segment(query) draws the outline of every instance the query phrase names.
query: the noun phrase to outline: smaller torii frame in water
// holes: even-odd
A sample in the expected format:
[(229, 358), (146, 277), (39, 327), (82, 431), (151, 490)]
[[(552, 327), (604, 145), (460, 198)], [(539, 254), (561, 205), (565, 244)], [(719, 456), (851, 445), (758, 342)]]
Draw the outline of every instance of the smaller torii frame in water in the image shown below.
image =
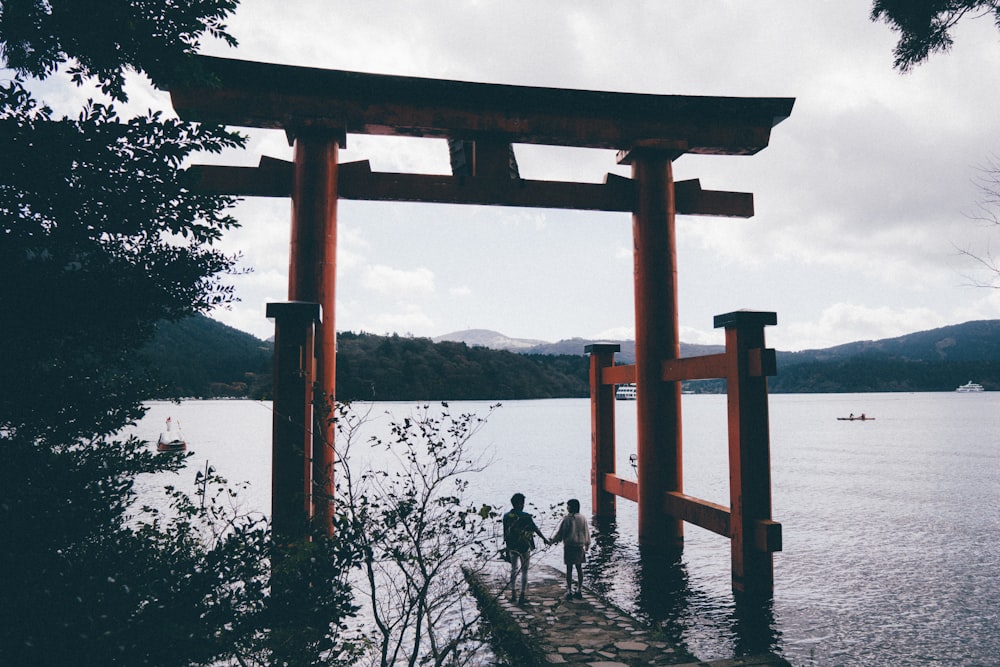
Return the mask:
[[(248, 196), (292, 197), (288, 304), (269, 304), (269, 315), (276, 319), (276, 370), (272, 518), (275, 534), (297, 535), (308, 519), (331, 528), (333, 477), (333, 422), (313, 414), (313, 385), (327, 405), (335, 399), (336, 354), (334, 299), (338, 199), (493, 205), (629, 212), (633, 228), (637, 413), (639, 542), (648, 547), (680, 548), (685, 514), (664, 502), (665, 494), (682, 494), (680, 379), (664, 379), (663, 366), (679, 360), (675, 219), (678, 214), (747, 218), (753, 216), (753, 197), (750, 193), (703, 191), (698, 180), (673, 182), (673, 162), (685, 154), (752, 155), (767, 147), (772, 128), (791, 113), (794, 99), (635, 94), (490, 84), (336, 71), (198, 56), (203, 77), (197, 82), (174, 83), (169, 87), (174, 108), (183, 119), (285, 131), (295, 149), (292, 163), (266, 158), (252, 168), (205, 166), (191, 168), (202, 191)], [(337, 156), (350, 133), (449, 139), (454, 173), (450, 176), (372, 172), (367, 161), (340, 165)], [(617, 150), (619, 163), (631, 165), (631, 179), (609, 174), (603, 183), (572, 183), (520, 179), (510, 149), (517, 143)], [(770, 588), (768, 574), (755, 577)]]

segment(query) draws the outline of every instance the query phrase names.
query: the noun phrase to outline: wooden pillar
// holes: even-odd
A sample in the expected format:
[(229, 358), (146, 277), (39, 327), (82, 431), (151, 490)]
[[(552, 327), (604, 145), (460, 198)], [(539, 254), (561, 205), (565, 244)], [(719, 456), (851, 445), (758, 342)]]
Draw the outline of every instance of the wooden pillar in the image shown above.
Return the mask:
[(769, 445), (769, 422), (766, 377), (776, 373), (774, 353), (764, 346), (764, 326), (776, 324), (776, 314), (771, 312), (738, 311), (714, 317), (715, 328), (725, 327), (726, 335), (728, 420), (729, 424), (730, 519), (733, 589), (738, 592), (770, 595), (773, 590), (773, 569), (772, 552), (781, 549), (780, 525), (771, 520), (771, 495)]
[(614, 353), (620, 351), (620, 344), (592, 344), (586, 346), (585, 350), (590, 356), (589, 378), (590, 388), (592, 456), (591, 480), (592, 486), (592, 513), (598, 517), (610, 517), (616, 514), (616, 496), (604, 490), (604, 476), (608, 473), (614, 474), (616, 470), (615, 451), (615, 385), (602, 383), (602, 369), (614, 366)]
[(344, 143), (344, 133), (327, 129), (312, 128), (294, 131), (294, 166), (289, 283), (289, 300), (318, 302), (321, 309), (316, 335), (315, 410), (311, 453), (313, 485), (307, 492), (311, 498), (314, 522), (322, 531), (332, 532), (333, 500), (334, 425), (332, 417), (335, 398), (336, 360), (335, 297), (338, 182), (338, 150)]
[(311, 478), (311, 468), (307, 452), (311, 448), (312, 390), (314, 367), (314, 327), (319, 315), (319, 306), (314, 303), (267, 303), (266, 316), (275, 320), (273, 387), (271, 518), (275, 545), (285, 545), (307, 538), (311, 507), (307, 492)]
[(681, 392), (680, 382), (662, 382), (661, 377), (661, 362), (679, 357), (679, 346), (675, 226), (676, 206), (671, 162), (681, 153), (672, 149), (641, 147), (621, 154), (618, 161), (632, 165), (632, 177), (636, 184), (636, 203), (633, 215), (634, 277), (636, 330), (635, 335), (637, 410), (638, 521), (640, 546), (675, 549), (683, 547), (683, 521), (667, 516), (664, 509), (664, 494), (668, 491), (682, 491)]

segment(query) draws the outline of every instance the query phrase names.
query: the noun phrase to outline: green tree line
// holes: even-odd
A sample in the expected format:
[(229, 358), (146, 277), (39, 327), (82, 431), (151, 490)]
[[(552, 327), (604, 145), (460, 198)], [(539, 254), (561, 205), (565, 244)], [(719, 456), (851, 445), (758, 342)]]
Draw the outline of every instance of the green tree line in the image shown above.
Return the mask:
[[(338, 335), (337, 368), (337, 397), (343, 401), (372, 400), (505, 400), (589, 397), (588, 358), (585, 354), (525, 354), (420, 338), (343, 332)], [(778, 374), (768, 380), (771, 393), (835, 393), (903, 391), (949, 391), (971, 379), (994, 391), (1000, 389), (1000, 354), (996, 343), (1000, 322), (988, 321), (962, 324), (887, 340), (844, 345), (826, 350), (778, 354)], [(200, 315), (177, 322), (157, 324), (155, 338), (143, 349), (143, 358), (161, 380), (161, 391), (151, 398), (194, 397), (245, 397), (268, 400), (271, 394), (272, 344)], [(698, 393), (724, 393), (724, 380), (685, 381), (683, 390)]]
[(526, 355), (450, 342), (435, 343), (427, 338), (386, 337), (346, 332), (338, 335), (337, 370), (337, 391), (339, 400), (497, 400), (581, 397), (589, 396), (588, 358), (581, 355)]

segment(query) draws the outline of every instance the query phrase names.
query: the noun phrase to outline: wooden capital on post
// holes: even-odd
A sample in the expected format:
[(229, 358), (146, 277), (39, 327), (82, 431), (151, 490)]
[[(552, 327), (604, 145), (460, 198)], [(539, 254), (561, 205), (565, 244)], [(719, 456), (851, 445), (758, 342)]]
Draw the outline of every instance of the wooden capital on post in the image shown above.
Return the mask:
[(772, 552), (781, 548), (780, 525), (771, 520), (771, 495), (769, 441), (769, 422), (766, 377), (775, 373), (773, 359), (764, 346), (764, 326), (776, 324), (776, 314), (772, 312), (737, 311), (715, 317), (714, 327), (726, 329), (727, 383), (731, 516), (730, 523), (733, 588), (736, 592), (769, 595), (773, 593), (773, 565)]
[(619, 344), (606, 343), (586, 345), (584, 351), (590, 355), (589, 376), (591, 415), (592, 464), (591, 473), (592, 495), (592, 511), (595, 516), (602, 517), (614, 516), (616, 512), (616, 496), (604, 490), (604, 474), (616, 472), (615, 451), (615, 385), (602, 383), (602, 369), (614, 366), (614, 354), (621, 349)]
[(336, 356), (335, 299), (338, 184), (338, 150), (345, 143), (344, 132), (320, 128), (306, 128), (289, 133), (294, 139), (294, 179), (293, 183), (289, 285), (289, 300), (315, 301), (322, 308), (316, 334), (316, 352), (317, 364), (314, 398), (315, 404), (312, 449), (311, 453), (313, 486), (309, 491), (312, 501), (314, 522), (328, 535), (333, 529), (334, 404), (335, 400)]
[(636, 185), (636, 201), (633, 215), (636, 385), (638, 480), (638, 524), (640, 546), (677, 549), (683, 546), (683, 522), (679, 518), (667, 516), (663, 505), (666, 491), (682, 491), (681, 382), (662, 382), (661, 377), (661, 362), (679, 357), (679, 339), (675, 226), (676, 204), (671, 162), (683, 152), (683, 146), (640, 146), (619, 155), (619, 162), (632, 164), (632, 178)]

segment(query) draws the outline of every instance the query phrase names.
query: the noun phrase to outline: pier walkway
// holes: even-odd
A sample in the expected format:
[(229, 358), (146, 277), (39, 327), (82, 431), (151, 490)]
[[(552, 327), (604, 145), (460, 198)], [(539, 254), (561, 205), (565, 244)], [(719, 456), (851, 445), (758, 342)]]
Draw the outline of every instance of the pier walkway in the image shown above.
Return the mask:
[(512, 660), (519, 666), (569, 664), (591, 667), (625, 667), (678, 665), (686, 667), (790, 667), (788, 662), (773, 655), (702, 661), (657, 635), (654, 629), (648, 627), (585, 590), (582, 599), (565, 599), (565, 573), (547, 564), (531, 568), (527, 601), (519, 605), (510, 602), (507, 594), (501, 595), (505, 582), (506, 570), (497, 569), (478, 578), (470, 577), (470, 581), (492, 632)]

